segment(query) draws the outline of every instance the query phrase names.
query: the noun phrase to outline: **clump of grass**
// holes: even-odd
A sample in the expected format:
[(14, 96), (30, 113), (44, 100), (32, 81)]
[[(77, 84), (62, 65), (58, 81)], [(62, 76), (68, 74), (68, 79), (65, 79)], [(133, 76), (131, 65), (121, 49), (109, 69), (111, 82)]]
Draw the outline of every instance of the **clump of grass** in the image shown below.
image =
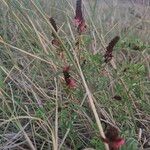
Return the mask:
[[(77, 0), (77, 4), (74, 4), (70, 1), (55, 1), (51, 0), (51, 4), (47, 1), (34, 0), (20, 1), (3, 1), (0, 10), (1, 14), (0, 23), (0, 97), (0, 149), (39, 149), (43, 150), (52, 149), (56, 150), (83, 149), (91, 147), (97, 150), (102, 149), (129, 149), (133, 150), (147, 148), (149, 147), (149, 128), (150, 118), (149, 108), (150, 104), (149, 81), (150, 76), (149, 53), (150, 46), (147, 38), (149, 33), (149, 23), (146, 15), (141, 16), (141, 20), (135, 18), (133, 22), (130, 14), (126, 14), (119, 16), (120, 7), (105, 4), (99, 9), (97, 2), (91, 2), (87, 3), (81, 0)], [(142, 30), (138, 28), (139, 32), (137, 32), (137, 27), (142, 24)], [(126, 26), (124, 26), (124, 16), (127, 21)], [(108, 132), (111, 128), (115, 132)], [(124, 7), (120, 10), (124, 11)], [(125, 144), (123, 145), (125, 139)]]

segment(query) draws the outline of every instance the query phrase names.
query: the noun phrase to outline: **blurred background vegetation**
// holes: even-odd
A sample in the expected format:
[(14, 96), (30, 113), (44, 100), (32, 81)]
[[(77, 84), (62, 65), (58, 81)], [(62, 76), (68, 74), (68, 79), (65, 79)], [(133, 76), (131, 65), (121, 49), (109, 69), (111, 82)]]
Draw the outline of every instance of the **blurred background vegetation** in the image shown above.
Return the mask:
[[(27, 149), (37, 150), (60, 149), (65, 150), (69, 149), (78, 150), (91, 147), (97, 150), (103, 150), (104, 146), (101, 141), (97, 125), (88, 100), (87, 93), (80, 75), (80, 70), (76, 67), (75, 50), (87, 84), (94, 97), (96, 108), (104, 129), (109, 125), (113, 125), (119, 128), (121, 136), (126, 140), (126, 144), (122, 148), (122, 150), (134, 150), (148, 148), (150, 147), (150, 91), (150, 81), (150, 8), (145, 0), (143, 5), (140, 1), (127, 2), (116, 0), (111, 1), (105, 0), (101, 1), (95, 0), (83, 0), (83, 11), (87, 26), (87, 30), (80, 36), (81, 42), (76, 51), (76, 43), (79, 36), (73, 24), (73, 19), (75, 15), (75, 0), (1, 0), (0, 11), (0, 114), (0, 149), (6, 150)], [(52, 45), (52, 30), (48, 18), (53, 16), (59, 29), (58, 34), (65, 47), (64, 53), (65, 57), (65, 62), (59, 57), (60, 49)], [(113, 66), (110, 64), (104, 64), (104, 60), (103, 56), (105, 52), (105, 48), (113, 37), (117, 35), (120, 36), (120, 40), (117, 44), (113, 52)], [(71, 66), (70, 74), (77, 82), (77, 88), (71, 90), (66, 87), (63, 77), (62, 68), (67, 64)]]

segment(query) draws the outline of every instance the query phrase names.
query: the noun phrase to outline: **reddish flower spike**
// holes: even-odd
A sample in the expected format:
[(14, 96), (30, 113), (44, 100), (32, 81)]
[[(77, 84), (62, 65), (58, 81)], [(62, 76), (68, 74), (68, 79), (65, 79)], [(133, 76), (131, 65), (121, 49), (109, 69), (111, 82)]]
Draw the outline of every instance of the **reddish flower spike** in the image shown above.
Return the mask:
[(106, 52), (104, 56), (105, 60), (103, 60), (107, 63), (112, 59), (113, 55), (112, 56), (113, 49), (117, 42), (118, 42), (120, 38), (121, 37), (117, 36), (116, 37), (115, 36), (106, 48)]
[(55, 37), (51, 42), (53, 46), (57, 46), (56, 47), (60, 46), (60, 43)]
[(70, 68), (70, 66), (65, 66), (63, 69), (63, 74), (65, 72), (69, 72)]
[(77, 0), (76, 5), (76, 14), (74, 20), (75, 27), (76, 25), (78, 27), (81, 23), (83, 19), (82, 10), (82, 0)]
[[(51, 44), (57, 47), (60, 46), (60, 42), (59, 41), (55, 35), (55, 34), (56, 33), (52, 32), (53, 39), (51, 43), (53, 43)], [(49, 20), (55, 31), (58, 32), (57, 26), (55, 21), (54, 18), (51, 17)]]
[(75, 88), (76, 86), (76, 81), (75, 80), (71, 78), (67, 78), (66, 80), (65, 78), (66, 83), (69, 88)]
[(123, 138), (119, 138), (117, 139), (113, 142), (112, 143), (111, 147), (113, 147), (110, 149), (114, 150), (118, 150), (121, 146), (125, 144), (125, 140)]
[(85, 21), (83, 17), (82, 10), (82, 0), (77, 0), (76, 5), (76, 13), (74, 19), (74, 24), (77, 28), (79, 33), (81, 33), (85, 31), (86, 27)]
[(75, 80), (71, 78), (69, 71), (70, 70), (70, 66), (65, 66), (63, 69), (64, 78), (66, 82), (66, 85), (70, 88), (75, 88), (76, 86), (76, 81)]
[(118, 129), (114, 127), (110, 127), (107, 131), (105, 135), (106, 135), (106, 139), (104, 138), (102, 138), (103, 142), (107, 143), (109, 146), (110, 150), (119, 150), (119, 149), (125, 142), (125, 140), (124, 139), (119, 137), (119, 133)]
[[(52, 16), (49, 20), (51, 24), (56, 32), (58, 31), (56, 23), (53, 17)], [(55, 35), (52, 31), (52, 35), (55, 39)]]
[(84, 19), (81, 23), (82, 24), (79, 24), (78, 28), (78, 32), (81, 33), (85, 31), (86, 30), (86, 26), (85, 21)]

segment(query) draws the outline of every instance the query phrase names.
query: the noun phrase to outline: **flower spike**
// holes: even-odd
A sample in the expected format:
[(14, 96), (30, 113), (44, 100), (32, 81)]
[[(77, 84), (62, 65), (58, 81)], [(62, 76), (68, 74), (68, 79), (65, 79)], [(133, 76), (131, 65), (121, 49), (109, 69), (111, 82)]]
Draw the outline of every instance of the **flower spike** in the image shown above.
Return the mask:
[(76, 22), (75, 23), (76, 26), (80, 26), (79, 25), (83, 19), (82, 10), (82, 4), (81, 6), (82, 0), (77, 0), (76, 5), (76, 14), (75, 18), (74, 18)]
[[(52, 31), (53, 40), (52, 41), (52, 45), (56, 46), (60, 46), (60, 42), (59, 41), (55, 35), (54, 31), (53, 33)], [(49, 18), (49, 20), (55, 31), (58, 32), (58, 29), (55, 21), (53, 17)]]
[(113, 49), (117, 42), (118, 42), (120, 38), (121, 37), (117, 36), (116, 37), (115, 36), (106, 48), (106, 52), (104, 56), (105, 60), (103, 60), (107, 63), (112, 59), (113, 55), (112, 56)]
[(77, 0), (76, 5), (76, 12), (75, 10), (76, 13), (74, 19), (74, 23), (77, 28), (78, 32), (81, 33), (84, 31), (85, 31), (86, 27), (86, 24), (83, 16), (82, 9), (82, 0)]
[(76, 86), (76, 81), (75, 80), (71, 78), (69, 71), (70, 70), (70, 66), (65, 66), (63, 69), (64, 78), (67, 86), (70, 88), (75, 88)]
[(111, 126), (111, 127), (108, 128), (105, 134), (106, 138), (102, 138), (102, 141), (108, 144), (110, 149), (111, 150), (119, 150), (119, 149), (125, 142), (125, 140), (124, 139), (119, 137), (119, 132), (117, 128)]
[[(51, 24), (56, 32), (58, 31), (56, 23), (53, 17), (52, 16), (49, 20)], [(55, 35), (52, 31), (52, 35), (55, 39)]]

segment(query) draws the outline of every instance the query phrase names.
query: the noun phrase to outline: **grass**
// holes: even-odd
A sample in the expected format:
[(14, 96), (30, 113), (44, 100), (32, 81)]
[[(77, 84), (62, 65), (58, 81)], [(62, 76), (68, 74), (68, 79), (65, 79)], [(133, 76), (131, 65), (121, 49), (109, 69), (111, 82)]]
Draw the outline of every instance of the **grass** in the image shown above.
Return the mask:
[[(2, 0), (2, 4), (0, 7), (0, 101), (0, 149), (23, 150), (27, 149), (36, 150), (58, 149), (65, 150), (69, 149), (78, 150), (91, 147), (97, 150), (101, 150), (105, 149), (104, 144), (100, 139), (101, 125), (102, 125), (104, 132), (109, 124), (119, 128), (120, 134), (127, 142), (120, 150), (133, 150), (149, 148), (150, 136), (150, 114), (149, 110), (150, 106), (150, 85), (149, 81), (150, 77), (150, 34), (149, 7), (137, 5), (128, 8), (121, 6), (117, 3), (113, 5), (106, 4), (100, 5), (98, 2), (84, 1), (84, 13), (87, 26), (86, 32), (79, 36), (72, 22), (75, 8), (74, 2), (67, 0), (55, 1), (25, 0), (21, 1), (13, 0)], [(105, 49), (109, 42), (116, 35), (120, 36), (120, 40), (115, 47), (113, 53), (114, 57), (111, 63), (104, 64), (104, 57)], [(71, 77), (75, 79), (77, 83), (77, 87), (71, 90), (66, 86), (62, 71), (65, 65), (70, 65), (70, 71)], [(65, 59), (60, 58), (60, 49), (53, 46), (51, 42), (52, 38), (52, 31), (55, 32), (56, 36), (61, 42)], [(59, 29), (58, 34), (53, 30), (48, 18), (53, 16)], [(75, 43), (80, 39), (78, 46)]]

